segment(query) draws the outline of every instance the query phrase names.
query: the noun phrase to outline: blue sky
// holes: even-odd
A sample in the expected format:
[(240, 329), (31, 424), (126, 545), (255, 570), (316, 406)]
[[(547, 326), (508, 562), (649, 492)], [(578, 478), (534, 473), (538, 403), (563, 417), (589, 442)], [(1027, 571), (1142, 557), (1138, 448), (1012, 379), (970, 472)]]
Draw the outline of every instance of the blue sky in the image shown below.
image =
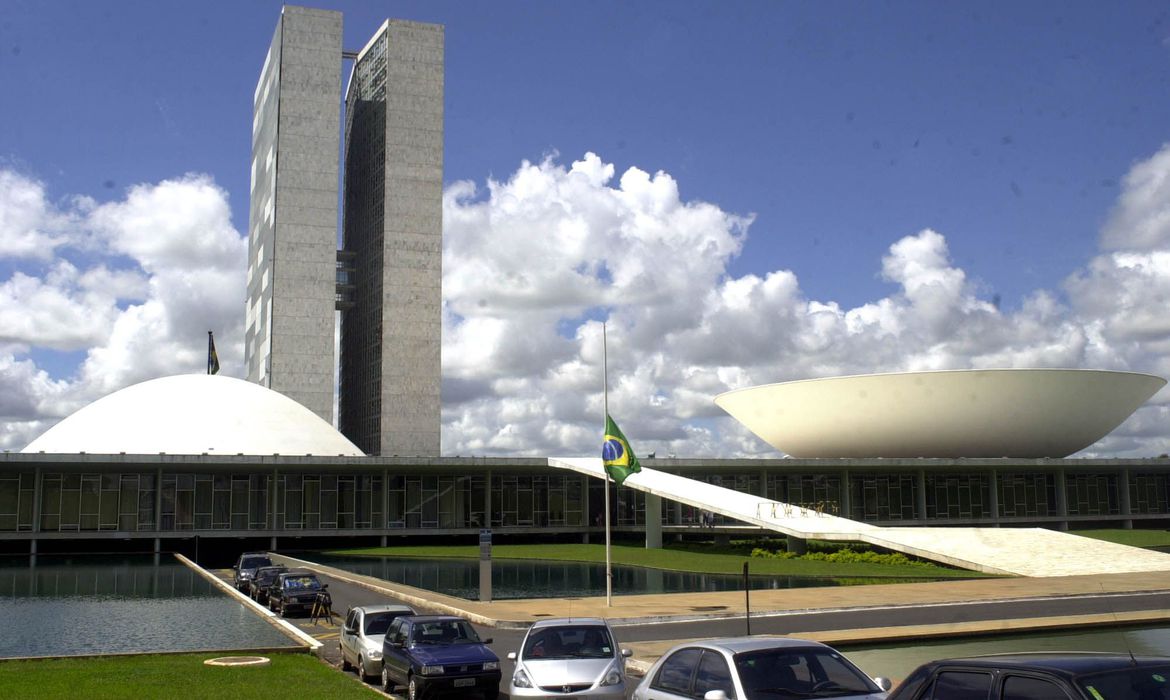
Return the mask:
[[(724, 256), (709, 285), (787, 270), (798, 279), (801, 299), (852, 310), (905, 294), (905, 285), (882, 270), (893, 245), (928, 228), (941, 234), (946, 266), (963, 271), (966, 296), (1000, 309), (1004, 327), (1016, 327), (1038, 290), (1072, 310), (1063, 319), (1084, 317), (1068, 291), (1068, 277), (1090, 268), (1127, 192), (1126, 176), (1170, 144), (1170, 9), (1164, 3), (674, 2), (472, 2), (315, 3), (345, 12), (345, 46), (359, 49), (387, 15), (446, 25), (445, 182), (475, 182), (462, 207), (492, 200), (487, 181), (510, 182), (525, 160), (554, 177), (591, 153), (613, 168), (611, 190), (629, 169), (669, 175), (680, 203), (706, 202), (743, 221), (741, 246)], [(128, 201), (130, 188), (177, 180), (189, 173), (204, 177), (227, 198), (231, 227), (246, 235), (252, 94), (281, 7), (277, 2), (5, 2), (0, 34), (0, 167), (38, 184), (54, 213), (78, 220), (94, 208)], [(50, 381), (73, 383), (100, 342), (47, 343), (10, 333), (12, 363), (32, 362)], [(906, 370), (913, 361), (857, 357), (824, 365), (779, 357), (772, 367), (743, 371), (753, 381), (777, 381), (804, 372)], [(74, 245), (59, 255), (83, 272), (95, 264), (150, 272), (131, 247)], [(988, 363), (1036, 364), (1036, 354), (1003, 355), (1022, 345), (1018, 338), (997, 349), (956, 350), (926, 367)], [(1156, 371), (1166, 363), (1159, 335), (1138, 354), (1098, 353), (1111, 367)], [(0, 254), (0, 282), (19, 274), (48, 280), (54, 260)], [(554, 334), (573, 335), (590, 313), (579, 308), (552, 323)], [(687, 421), (705, 431), (714, 416), (675, 412), (659, 418)], [(1070, 363), (1059, 353), (1039, 363), (1090, 365), (1095, 355), (1082, 350)], [(39, 428), (61, 409), (43, 409), (20, 418)], [(113, 298), (123, 313), (147, 295), (142, 291)], [(901, 348), (903, 356), (927, 353), (933, 341), (920, 340)], [(453, 363), (444, 376), (469, 372), (452, 340)], [(474, 420), (453, 408), (447, 426)], [(712, 449), (709, 437), (676, 448)], [(732, 452), (760, 450), (746, 437)], [(545, 446), (575, 446), (575, 436)], [(778, 322), (773, 333), (796, 332)], [(672, 387), (647, 392), (671, 396)]]

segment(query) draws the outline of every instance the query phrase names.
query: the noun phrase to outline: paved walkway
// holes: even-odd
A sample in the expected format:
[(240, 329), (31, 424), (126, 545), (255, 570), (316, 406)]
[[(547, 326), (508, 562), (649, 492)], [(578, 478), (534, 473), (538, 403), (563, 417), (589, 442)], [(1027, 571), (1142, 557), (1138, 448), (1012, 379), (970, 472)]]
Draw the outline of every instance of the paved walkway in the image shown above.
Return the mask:
[[(743, 493), (660, 471), (644, 468), (624, 481), (624, 485), (754, 525), (799, 538), (835, 541), (858, 541), (967, 569), (988, 573), (1035, 577), (1052, 577), (1129, 572), (1170, 571), (1170, 554), (1110, 543), (1039, 528), (993, 528), (879, 527)], [(549, 465), (604, 479), (604, 472), (600, 458), (549, 458)]]

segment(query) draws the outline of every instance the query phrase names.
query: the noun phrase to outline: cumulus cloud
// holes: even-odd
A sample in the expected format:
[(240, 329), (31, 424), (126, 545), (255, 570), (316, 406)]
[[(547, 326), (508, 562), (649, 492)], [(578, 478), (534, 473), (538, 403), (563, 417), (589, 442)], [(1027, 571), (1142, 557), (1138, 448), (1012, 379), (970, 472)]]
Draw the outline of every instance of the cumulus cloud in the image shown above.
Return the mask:
[[(1139, 370), (1170, 377), (1170, 317), (1165, 311), (1170, 282), (1170, 240), (1165, 219), (1170, 148), (1132, 168), (1102, 239), (1103, 252), (1072, 273), (1060, 290), (1037, 290), (1008, 314), (980, 295), (965, 271), (953, 265), (944, 233), (929, 229), (895, 237), (877, 269), (892, 288), (887, 296), (852, 308), (805, 296), (795, 272), (781, 268), (763, 275), (728, 276), (728, 262), (747, 246), (751, 217), (725, 212), (711, 203), (682, 201), (673, 177), (632, 168), (615, 180), (614, 168), (592, 153), (565, 168), (552, 159), (525, 163), (506, 181), (489, 180), (484, 192), (468, 181), (449, 186), (444, 203), (444, 387), (443, 449), (447, 454), (592, 454), (602, 414), (601, 320), (608, 321), (609, 404), (640, 451), (693, 456), (775, 455), (773, 450), (722, 413), (711, 400), (717, 393), (756, 384), (830, 375), (909, 370), (1008, 367), (1086, 367)], [(1170, 450), (1165, 418), (1169, 401), (1162, 394), (1087, 454), (1152, 455)]]
[[(890, 287), (884, 296), (850, 308), (830, 299), (810, 299), (780, 259), (768, 273), (731, 276), (730, 261), (750, 251), (751, 213), (730, 213), (709, 202), (683, 200), (673, 176), (631, 168), (622, 173), (593, 153), (565, 166), (554, 157), (522, 164), (507, 179), (451, 183), (444, 192), (443, 453), (450, 455), (518, 455), (595, 454), (602, 415), (602, 321), (608, 322), (609, 407), (639, 451), (697, 457), (775, 456), (776, 452), (714, 406), (713, 396), (734, 388), (802, 378), (899, 370), (1005, 367), (1089, 367), (1145, 371), (1170, 377), (1170, 238), (1165, 220), (1170, 146), (1132, 167), (1101, 235), (1101, 250), (1055, 289), (1037, 290), (1005, 312), (985, 298), (951, 258), (944, 229), (890, 232), (890, 246), (873, 268)], [(0, 200), (0, 260), (18, 260), (21, 266), (0, 283), (0, 447), (19, 448), (51, 423), (85, 402), (135, 381), (202, 368), (206, 329), (214, 329), (224, 373), (241, 375), (245, 240), (230, 224), (227, 195), (207, 177), (193, 176), (131, 188), (119, 201), (48, 203), (42, 185), (0, 170), (25, 193)], [(1147, 456), (1170, 452), (1170, 393), (1165, 390), (1086, 455)], [(84, 350), (84, 358), (70, 376), (53, 376), (35, 360), (39, 349)], [(51, 252), (30, 254), (32, 240)]]
[[(100, 204), (85, 198), (72, 198), (60, 204), (49, 204), (41, 184), (10, 171), (0, 171), (0, 183), (12, 184), (18, 195), (0, 190), (0, 261), (7, 260), (14, 271), (0, 283), (0, 406), (4, 428), (0, 432), (0, 447), (17, 450), (68, 413), (110, 392), (136, 382), (160, 376), (201, 370), (206, 357), (206, 330), (215, 330), (225, 373), (239, 373), (242, 363), (242, 312), (245, 270), (245, 241), (231, 225), (227, 194), (204, 175), (133, 186), (123, 200)], [(52, 376), (34, 360), (45, 351), (85, 351), (81, 364), (64, 376)]]

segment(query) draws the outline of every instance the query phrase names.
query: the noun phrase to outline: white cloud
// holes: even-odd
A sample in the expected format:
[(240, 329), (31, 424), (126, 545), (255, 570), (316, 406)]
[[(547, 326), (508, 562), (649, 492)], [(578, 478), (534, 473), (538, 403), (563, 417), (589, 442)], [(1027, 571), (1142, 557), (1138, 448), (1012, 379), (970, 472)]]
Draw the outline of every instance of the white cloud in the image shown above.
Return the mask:
[(47, 200), (43, 184), (13, 171), (0, 169), (0, 257), (50, 259), (56, 247), (65, 241), (60, 229), (67, 224), (52, 209)]
[[(242, 363), (242, 310), (244, 295), (245, 241), (231, 226), (226, 193), (204, 176), (189, 176), (132, 188), (123, 201), (101, 204), (77, 197), (56, 208), (45, 203), (41, 186), (39, 205), (26, 207), (17, 216), (8, 211), (9, 202), (0, 202), (0, 221), (21, 220), (21, 230), (57, 232), (48, 248), (51, 259), (27, 262), (0, 283), (0, 374), (3, 384), (4, 429), (0, 431), (0, 448), (19, 448), (63, 416), (96, 398), (135, 382), (170, 374), (199, 371), (204, 367), (207, 329), (215, 330), (224, 373), (239, 373)], [(85, 358), (70, 376), (51, 377), (31, 359), (42, 350), (85, 350)], [(31, 183), (10, 172), (0, 171), (0, 181)]]
[[(1036, 291), (1006, 313), (982, 298), (967, 272), (952, 262), (943, 231), (891, 232), (889, 250), (874, 267), (890, 285), (889, 294), (849, 309), (830, 299), (808, 299), (795, 272), (780, 266), (762, 275), (728, 276), (729, 262), (746, 250), (752, 217), (725, 212), (714, 204), (682, 200), (673, 177), (632, 168), (621, 174), (593, 153), (566, 167), (551, 159), (523, 164), (506, 180), (453, 183), (444, 194), (443, 453), (451, 455), (595, 454), (603, 413), (601, 320), (608, 320), (609, 407), (639, 451), (698, 457), (776, 454), (714, 405), (713, 395), (737, 387), (809, 377), (897, 370), (978, 367), (1093, 367), (1138, 370), (1170, 377), (1170, 239), (1161, 223), (1170, 157), (1165, 149), (1131, 169), (1102, 238), (1102, 252), (1071, 273), (1061, 289)], [(226, 195), (206, 177), (190, 176), (131, 189), (121, 202), (77, 201), (56, 208), (33, 196), (20, 230), (53, 232), (53, 257), (0, 280), (0, 371), (7, 397), (0, 447), (17, 448), (68, 410), (134, 381), (203, 367), (206, 329), (214, 329), (225, 374), (241, 374), (245, 241), (230, 225)], [(1170, 392), (1164, 391), (1089, 453), (1124, 457), (1170, 452)], [(31, 360), (38, 348), (86, 349), (75, 376), (51, 377)]]

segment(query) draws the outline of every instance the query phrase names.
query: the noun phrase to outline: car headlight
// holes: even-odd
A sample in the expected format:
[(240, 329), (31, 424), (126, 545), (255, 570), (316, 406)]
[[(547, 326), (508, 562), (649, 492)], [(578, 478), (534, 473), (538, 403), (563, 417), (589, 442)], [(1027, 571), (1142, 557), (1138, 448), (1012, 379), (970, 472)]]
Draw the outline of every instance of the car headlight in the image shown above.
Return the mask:
[(483, 664), (483, 670), (497, 670), (499, 667), (499, 663), (496, 661), (488, 661)]
[(526, 673), (523, 669), (518, 668), (515, 672), (512, 679), (512, 684), (518, 688), (530, 688), (534, 686)]
[(623, 680), (621, 672), (615, 667), (611, 666), (600, 683), (601, 686), (613, 686), (621, 684)]
[(382, 654), (381, 650), (375, 649), (370, 651), (368, 655), (371, 660), (382, 660)]
[(420, 668), (420, 673), (425, 676), (430, 675), (442, 675), (444, 672), (444, 667), (440, 665), (425, 665)]

